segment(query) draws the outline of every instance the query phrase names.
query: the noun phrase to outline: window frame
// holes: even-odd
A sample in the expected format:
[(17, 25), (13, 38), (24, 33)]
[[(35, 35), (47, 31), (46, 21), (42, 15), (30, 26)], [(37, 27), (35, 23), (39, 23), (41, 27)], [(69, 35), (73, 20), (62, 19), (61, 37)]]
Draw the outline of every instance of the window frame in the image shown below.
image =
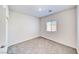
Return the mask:
[[(46, 22), (46, 31), (48, 32), (55, 32), (57, 31), (57, 21), (55, 20), (50, 20)], [(49, 21), (51, 23), (50, 28), (50, 30), (48, 31), (47, 28), (48, 27), (47, 24)], [(52, 26), (54, 25), (53, 22), (55, 22), (55, 28), (56, 30), (52, 30)]]

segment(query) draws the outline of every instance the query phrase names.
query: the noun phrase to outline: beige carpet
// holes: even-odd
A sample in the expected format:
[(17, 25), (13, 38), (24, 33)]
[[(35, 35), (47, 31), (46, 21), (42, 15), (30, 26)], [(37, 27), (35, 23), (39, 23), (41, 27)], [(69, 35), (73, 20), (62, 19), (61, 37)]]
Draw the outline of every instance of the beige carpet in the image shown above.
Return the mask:
[(17, 44), (14, 45), (9, 47), (8, 50), (8, 52), (6, 53), (13, 54), (77, 54), (77, 53), (76, 49), (62, 45), (58, 43), (52, 41), (41, 37), (37, 37), (39, 38), (32, 39), (21, 43)]

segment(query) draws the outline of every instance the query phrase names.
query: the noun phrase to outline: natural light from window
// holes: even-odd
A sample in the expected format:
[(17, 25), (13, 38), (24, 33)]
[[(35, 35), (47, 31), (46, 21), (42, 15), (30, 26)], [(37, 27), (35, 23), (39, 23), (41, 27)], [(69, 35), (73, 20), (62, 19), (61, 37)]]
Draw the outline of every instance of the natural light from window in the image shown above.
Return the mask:
[(57, 30), (56, 25), (56, 21), (48, 21), (46, 25), (47, 29), (45, 29), (49, 32), (53, 32)]

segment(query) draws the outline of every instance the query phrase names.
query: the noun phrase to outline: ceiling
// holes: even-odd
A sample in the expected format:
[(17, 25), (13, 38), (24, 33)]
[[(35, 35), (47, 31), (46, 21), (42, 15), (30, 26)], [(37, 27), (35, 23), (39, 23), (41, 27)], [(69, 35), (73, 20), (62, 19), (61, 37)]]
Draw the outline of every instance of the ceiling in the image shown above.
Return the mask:
[(41, 17), (50, 15), (51, 14), (56, 13), (69, 8), (73, 8), (75, 6), (69, 5), (10, 5), (9, 8), (11, 10), (23, 13), (25, 13), (25, 14), (37, 17)]

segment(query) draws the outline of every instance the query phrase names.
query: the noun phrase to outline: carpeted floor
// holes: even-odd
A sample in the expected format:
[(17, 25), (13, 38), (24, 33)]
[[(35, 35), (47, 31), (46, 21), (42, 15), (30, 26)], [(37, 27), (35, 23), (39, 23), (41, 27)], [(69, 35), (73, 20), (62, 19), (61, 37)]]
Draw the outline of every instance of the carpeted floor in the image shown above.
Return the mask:
[(66, 46), (63, 45), (52, 41), (41, 37), (37, 37), (39, 38), (32, 39), (18, 44), (16, 44), (12, 46), (8, 47), (8, 52), (6, 53), (11, 54), (77, 54), (77, 53), (76, 49)]

